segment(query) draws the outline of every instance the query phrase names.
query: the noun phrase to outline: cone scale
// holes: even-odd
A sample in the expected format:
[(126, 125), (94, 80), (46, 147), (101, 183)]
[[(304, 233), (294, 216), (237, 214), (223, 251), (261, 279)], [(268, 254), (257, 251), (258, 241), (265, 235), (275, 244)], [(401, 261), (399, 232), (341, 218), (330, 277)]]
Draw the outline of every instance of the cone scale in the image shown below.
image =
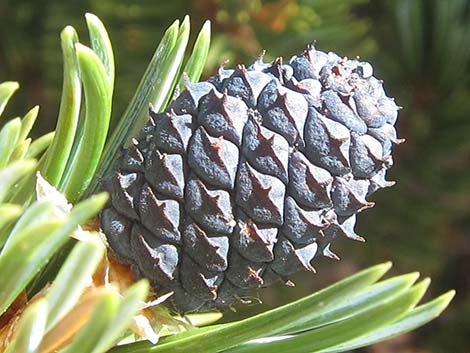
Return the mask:
[(168, 301), (170, 308), (182, 313), (220, 308), (237, 303), (250, 289), (268, 286), (277, 281), (287, 282), (290, 275), (300, 270), (314, 271), (310, 262), (320, 255), (336, 258), (330, 249), (331, 242), (338, 237), (364, 240), (353, 231), (357, 213), (374, 205), (366, 199), (375, 191), (394, 184), (385, 180), (386, 170), (392, 166), (391, 148), (399, 142), (395, 130), (398, 107), (385, 93), (381, 81), (375, 78), (371, 64), (320, 51), (310, 46), (304, 52), (285, 63), (280, 59), (265, 64), (261, 56), (251, 67), (238, 66), (232, 70), (221, 68), (218, 74), (207, 81), (193, 84), (187, 83), (186, 88), (163, 113), (150, 112), (150, 121), (129, 147), (125, 149), (114, 172), (105, 179), (103, 186), (111, 195), (111, 201), (99, 217), (111, 251), (120, 262), (130, 265), (136, 277), (147, 277), (157, 293), (175, 292)]

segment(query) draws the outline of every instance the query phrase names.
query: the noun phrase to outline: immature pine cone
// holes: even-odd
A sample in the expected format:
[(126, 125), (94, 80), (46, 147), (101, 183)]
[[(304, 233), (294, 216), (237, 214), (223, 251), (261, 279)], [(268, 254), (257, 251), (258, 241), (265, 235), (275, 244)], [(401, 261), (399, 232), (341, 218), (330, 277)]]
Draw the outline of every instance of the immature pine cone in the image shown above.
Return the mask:
[(280, 58), (267, 65), (260, 57), (250, 68), (240, 65), (234, 70), (220, 69), (218, 74), (205, 82), (189, 84), (164, 113), (150, 112), (150, 121), (131, 146), (125, 149), (115, 172), (105, 180), (104, 187), (111, 195), (110, 205), (100, 213), (101, 223), (112, 251), (120, 262), (130, 265), (136, 276), (148, 278), (158, 294), (174, 291), (168, 304), (179, 313), (225, 307), (244, 297), (249, 289), (267, 286), (278, 280), (286, 281), (289, 275), (301, 269), (312, 271), (311, 261), (319, 254), (334, 257), (329, 244), (339, 236), (362, 240), (353, 230), (357, 213), (374, 205), (365, 198), (378, 189), (394, 185), (385, 179), (386, 170), (392, 165), (392, 145), (399, 143), (394, 126), (398, 108), (392, 99), (386, 96), (380, 80), (374, 78), (371, 64), (320, 51), (309, 46), (302, 55), (292, 57), (286, 65)]

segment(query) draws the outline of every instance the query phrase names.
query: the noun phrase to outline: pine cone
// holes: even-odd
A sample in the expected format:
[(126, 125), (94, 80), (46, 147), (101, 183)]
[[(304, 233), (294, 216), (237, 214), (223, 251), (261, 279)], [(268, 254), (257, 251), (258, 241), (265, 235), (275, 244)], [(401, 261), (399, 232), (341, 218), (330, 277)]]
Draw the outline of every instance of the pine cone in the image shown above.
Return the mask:
[(264, 63), (262, 57), (248, 68), (240, 65), (234, 70), (220, 69), (218, 74), (205, 82), (189, 84), (163, 114), (150, 111), (150, 121), (130, 147), (125, 149), (116, 172), (105, 180), (104, 187), (111, 195), (111, 201), (100, 217), (110, 248), (120, 262), (130, 265), (136, 276), (148, 278), (157, 293), (175, 292), (168, 302), (179, 313), (225, 307), (244, 297), (249, 289), (267, 286), (278, 280), (287, 281), (288, 276), (302, 269), (313, 271), (312, 260), (318, 255), (336, 257), (330, 250), (331, 241), (340, 236), (362, 240), (353, 230), (357, 213), (374, 205), (365, 199), (377, 189), (394, 185), (385, 179), (386, 170), (392, 165), (391, 148), (399, 142), (394, 128), (398, 107), (385, 93), (381, 82), (373, 76), (372, 66), (368, 63), (344, 58), (309, 47), (303, 54), (291, 58), (285, 65), (280, 58), (271, 63)]

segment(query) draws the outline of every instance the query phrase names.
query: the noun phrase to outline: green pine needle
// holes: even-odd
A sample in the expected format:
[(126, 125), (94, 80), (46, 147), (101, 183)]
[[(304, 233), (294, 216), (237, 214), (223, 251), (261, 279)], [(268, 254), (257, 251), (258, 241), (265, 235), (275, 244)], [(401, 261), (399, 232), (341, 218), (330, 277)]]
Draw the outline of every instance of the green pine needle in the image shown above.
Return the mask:
[(19, 84), (16, 82), (4, 82), (0, 84), (0, 116), (1, 116), (8, 102), (11, 97), (19, 87)]
[(8, 163), (15, 149), (17, 143), (20, 136), (22, 123), (20, 117), (15, 119), (11, 120), (0, 130), (0, 169), (5, 167)]
[(48, 302), (43, 298), (36, 301), (27, 308), (23, 314), (18, 324), (18, 328), (11, 343), (6, 349), (5, 353), (36, 353), (40, 345), (42, 338), (45, 333), (48, 311)]
[(80, 77), (84, 86), (85, 98), (85, 113), (82, 132), (79, 139), (74, 142), (71, 156), (69, 158), (66, 169), (59, 185), (59, 189), (63, 191), (69, 201), (73, 203), (78, 201), (94, 177), (106, 139), (110, 120), (112, 93), (105, 67), (93, 50), (77, 42), (75, 47), (80, 70)]
[(45, 160), (41, 164), (41, 172), (51, 185), (58, 186), (64, 172), (73, 145), (74, 139), (78, 124), (82, 91), (79, 73), (79, 69), (75, 49), (75, 44), (78, 43), (78, 35), (73, 27), (67, 25), (61, 33), (61, 43), (63, 55), (63, 79), (62, 94), (58, 119), (55, 136), (47, 152)]

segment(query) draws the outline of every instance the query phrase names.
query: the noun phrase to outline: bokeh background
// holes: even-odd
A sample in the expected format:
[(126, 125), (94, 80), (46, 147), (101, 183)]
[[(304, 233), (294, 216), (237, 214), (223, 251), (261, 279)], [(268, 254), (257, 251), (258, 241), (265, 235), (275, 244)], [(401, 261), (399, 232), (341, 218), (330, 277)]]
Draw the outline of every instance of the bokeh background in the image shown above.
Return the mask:
[(396, 149), (395, 165), (388, 177), (399, 182), (396, 186), (374, 195), (375, 207), (360, 215), (356, 232), (368, 238), (365, 245), (345, 239), (335, 244), (335, 252), (344, 259), (339, 262), (323, 259), (316, 263), (318, 275), (300, 274), (294, 277), (295, 289), (280, 285), (259, 294), (261, 305), (250, 305), (226, 314), (226, 320), (244, 317), (305, 295), (361, 268), (388, 260), (394, 261), (394, 273), (417, 270), (434, 280), (429, 293), (435, 296), (450, 288), (457, 289), (457, 295), (450, 307), (438, 320), (408, 335), (356, 352), (383, 353), (470, 353), (470, 45), (470, 0), (217, 0), (98, 0), (0, 0), (0, 81), (11, 80), (19, 81), (22, 86), (5, 113), (9, 117), (23, 114), (36, 103), (41, 106), (40, 119), (33, 134), (39, 135), (54, 129), (61, 89), (62, 69), (59, 33), (65, 25), (71, 24), (85, 37), (84, 12), (91, 12), (99, 16), (107, 27), (114, 47), (117, 69), (113, 119), (117, 120), (132, 96), (162, 34), (174, 19), (190, 14), (194, 35), (206, 18), (212, 20), (213, 40), (205, 76), (209, 77), (226, 58), (232, 65), (251, 62), (265, 49), (268, 60), (280, 56), (287, 58), (303, 49), (306, 43), (316, 41), (317, 48), (367, 60), (374, 64), (376, 76), (384, 80), (387, 93), (403, 106), (398, 123), (399, 136), (408, 141)]

